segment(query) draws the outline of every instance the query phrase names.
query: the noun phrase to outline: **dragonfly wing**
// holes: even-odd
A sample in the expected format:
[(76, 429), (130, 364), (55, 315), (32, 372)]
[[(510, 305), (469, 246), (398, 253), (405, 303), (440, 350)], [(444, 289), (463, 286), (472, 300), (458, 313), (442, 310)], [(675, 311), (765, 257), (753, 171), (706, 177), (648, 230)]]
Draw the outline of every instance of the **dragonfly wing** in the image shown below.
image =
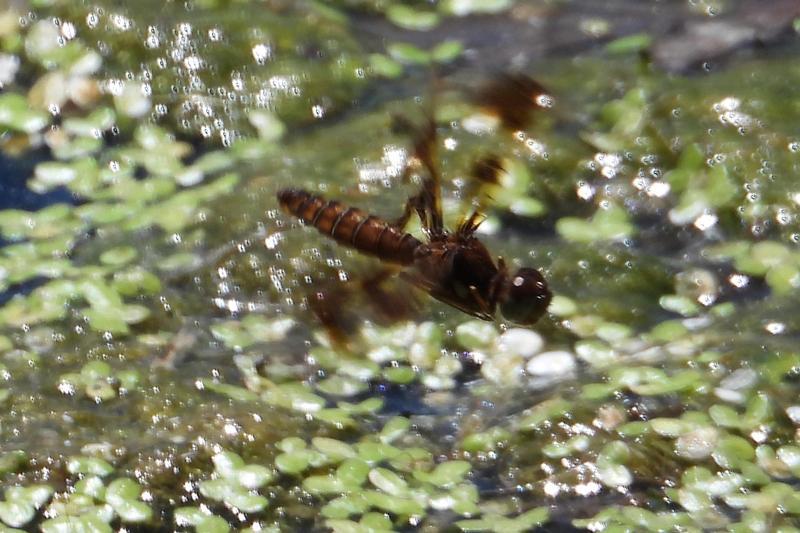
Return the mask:
[(410, 270), (405, 270), (400, 272), (399, 277), (405, 281), (428, 293), (432, 297), (465, 313), (485, 321), (494, 321), (494, 315), (491, 311), (487, 309), (485, 304), (475, 299), (472, 292), (469, 292), (466, 297), (461, 297), (453, 291), (433, 281)]

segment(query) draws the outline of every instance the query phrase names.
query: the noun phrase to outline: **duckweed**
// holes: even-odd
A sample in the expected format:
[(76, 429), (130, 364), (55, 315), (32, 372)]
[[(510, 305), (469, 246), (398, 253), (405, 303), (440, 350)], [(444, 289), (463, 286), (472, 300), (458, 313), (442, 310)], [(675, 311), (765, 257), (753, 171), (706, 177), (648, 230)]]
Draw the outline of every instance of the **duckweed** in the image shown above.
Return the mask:
[(196, 507), (181, 507), (176, 509), (175, 514), (175, 524), (180, 527), (194, 526), (196, 531), (207, 533), (226, 533), (230, 530), (230, 526), (226, 520), (219, 516), (211, 514), (203, 509)]
[(489, 515), (477, 520), (461, 520), (455, 524), (463, 531), (488, 531), (499, 532), (503, 531), (516, 532), (520, 532), (534, 528), (546, 522), (549, 516), (549, 510), (544, 507), (540, 507), (521, 514), (513, 518), (509, 518), (498, 515)]
[(389, 19), (398, 26), (408, 29), (423, 31), (429, 30), (435, 27), (439, 21), (437, 13), (421, 11), (404, 5), (393, 4), (387, 9), (386, 14)]
[(563, 238), (577, 243), (590, 243), (605, 240), (621, 240), (629, 238), (635, 233), (635, 228), (630, 222), (628, 213), (623, 209), (613, 204), (606, 207), (601, 207), (591, 219), (587, 220), (571, 217), (564, 217), (557, 222), (556, 229)]
[(81, 388), (86, 397), (98, 403), (114, 399), (121, 393), (135, 389), (139, 381), (138, 373), (133, 370), (123, 370), (115, 373), (110, 365), (102, 361), (91, 361), (83, 366), (79, 373), (66, 373), (59, 377), (58, 390), (64, 395), (74, 395)]
[(448, 0), (442, 4), (442, 10), (458, 16), (465, 16), (476, 13), (496, 13), (507, 9), (513, 5), (513, 0)]
[(231, 452), (222, 452), (213, 456), (212, 460), (217, 478), (200, 482), (199, 487), (200, 493), (205, 497), (211, 500), (220, 501), (231, 507), (246, 513), (254, 513), (263, 510), (269, 503), (268, 499), (254, 491), (271, 482), (274, 476), (271, 470), (261, 465), (253, 464), (247, 464), (237, 455)]
[(31, 521), (36, 516), (36, 511), (47, 503), (53, 494), (52, 488), (46, 485), (31, 485), (33, 486), (23, 487), (18, 486), (7, 488), (4, 495), (4, 501), (0, 501), (0, 521), (12, 527), (20, 527), (25, 525)]
[(111, 531), (110, 523), (117, 518), (124, 523), (136, 524), (149, 522), (153, 515), (151, 507), (139, 499), (142, 492), (141, 488), (133, 479), (121, 478), (115, 479), (106, 487), (101, 479), (91, 474), (76, 483), (74, 492), (55, 497), (45, 513), (50, 517), (41, 524), (42, 531), (59, 531), (76, 529), (91, 531)]

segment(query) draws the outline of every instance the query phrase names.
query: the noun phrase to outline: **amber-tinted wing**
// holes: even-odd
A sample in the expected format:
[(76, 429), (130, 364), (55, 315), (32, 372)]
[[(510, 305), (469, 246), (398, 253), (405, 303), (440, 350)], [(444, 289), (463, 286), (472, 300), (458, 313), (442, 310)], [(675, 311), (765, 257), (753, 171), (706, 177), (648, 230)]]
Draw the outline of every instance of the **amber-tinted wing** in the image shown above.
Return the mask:
[(458, 226), (456, 232), (461, 238), (467, 238), (472, 236), (486, 217), (480, 212), (476, 210), (472, 212), (470, 216), (462, 220)]
[[(441, 177), (438, 166), (436, 151), (437, 135), (437, 128), (432, 111), (427, 111), (422, 125), (416, 125), (404, 117), (395, 117), (393, 127), (396, 131), (409, 134), (412, 139), (412, 155), (415, 161), (421, 165), (425, 172), (422, 181), (422, 186), (418, 194), (409, 199), (406, 209), (406, 216), (402, 220), (407, 222), (407, 215), (413, 210), (419, 214), (423, 228), (431, 235), (440, 235), (444, 233), (444, 226), (441, 202)], [(410, 165), (406, 167), (405, 178), (411, 173), (414, 167)]]
[(348, 282), (335, 283), (328, 279), (326, 283), (320, 283), (305, 296), (308, 308), (325, 329), (331, 342), (339, 347), (346, 348), (361, 326), (366, 321), (385, 326), (404, 320), (415, 319), (420, 309), (420, 303), (395, 276), (397, 272), (395, 268), (387, 267)]
[(416, 274), (411, 271), (404, 271), (400, 273), (400, 277), (438, 300), (451, 306), (465, 313), (485, 321), (494, 321), (494, 315), (491, 310), (486, 309), (470, 295), (465, 298), (462, 298), (452, 292), (445, 290), (440, 286), (423, 277)]
[(471, 169), (470, 174), (473, 179), (480, 184), (495, 185), (499, 184), (500, 176), (504, 171), (503, 163), (498, 155), (494, 154), (488, 154), (474, 161)]
[(461, 193), (464, 198), (470, 199), (475, 210), (469, 217), (464, 219), (459, 225), (458, 232), (467, 235), (473, 233), (484, 219), (483, 213), (488, 212), (494, 200), (492, 194), (495, 189), (501, 186), (501, 176), (505, 171), (501, 158), (495, 154), (491, 153), (481, 157), (474, 162), (469, 172), (469, 179), (465, 180)]
[(536, 110), (547, 106), (549, 92), (539, 83), (526, 75), (519, 73), (501, 74), (478, 91), (474, 99), (477, 104), (499, 117), (503, 126), (512, 131), (523, 129), (529, 124), (533, 114)]

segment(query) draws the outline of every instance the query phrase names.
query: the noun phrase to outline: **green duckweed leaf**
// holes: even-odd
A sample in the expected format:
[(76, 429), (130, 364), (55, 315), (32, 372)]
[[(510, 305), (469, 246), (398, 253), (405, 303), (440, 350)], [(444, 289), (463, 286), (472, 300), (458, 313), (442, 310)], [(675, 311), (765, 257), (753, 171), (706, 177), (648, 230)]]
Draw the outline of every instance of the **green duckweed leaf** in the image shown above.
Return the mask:
[(371, 464), (376, 464), (382, 461), (390, 460), (398, 456), (401, 452), (401, 450), (388, 444), (373, 442), (362, 442), (356, 445), (356, 448), (359, 458)]
[(236, 469), (235, 473), (238, 483), (243, 487), (247, 489), (253, 490), (261, 487), (272, 481), (274, 475), (271, 470), (261, 465), (249, 464)]
[(234, 453), (228, 451), (224, 451), (214, 455), (212, 458), (215, 470), (219, 475), (225, 478), (234, 478), (238, 469), (242, 468), (245, 464), (241, 457)]
[(349, 397), (357, 395), (364, 392), (368, 389), (368, 385), (365, 381), (360, 381), (356, 379), (338, 375), (335, 375), (317, 383), (316, 387), (321, 392), (333, 396)]
[(464, 49), (464, 46), (462, 42), (458, 40), (449, 40), (438, 44), (430, 51), (433, 61), (440, 63), (449, 63), (453, 61), (461, 55)]
[(361, 486), (366, 480), (371, 469), (369, 463), (359, 458), (352, 458), (344, 460), (336, 471), (336, 478), (345, 486), (352, 490)]
[(646, 33), (637, 33), (618, 38), (606, 44), (606, 51), (611, 54), (627, 54), (639, 52), (648, 49), (652, 41), (652, 37)]
[(310, 476), (303, 480), (302, 487), (312, 494), (320, 496), (323, 495), (338, 495), (344, 493), (346, 490), (346, 486), (341, 479), (333, 475), (318, 475), (314, 476)]
[(371, 512), (365, 514), (361, 519), (359, 523), (361, 526), (369, 530), (378, 532), (381, 531), (393, 531), (392, 523), (389, 517), (383, 513)]
[(305, 413), (315, 413), (324, 408), (327, 403), (325, 399), (312, 393), (304, 386), (299, 384), (287, 383), (268, 389), (262, 393), (261, 398), (267, 403), (294, 410)]
[(411, 423), (407, 417), (393, 417), (383, 427), (379, 436), (381, 442), (388, 444), (396, 440), (408, 432), (411, 425)]
[(69, 472), (73, 474), (83, 474), (104, 477), (113, 472), (113, 467), (105, 460), (98, 458), (93, 458), (78, 456), (73, 456), (68, 459), (66, 465)]
[(411, 44), (407, 43), (394, 42), (387, 45), (387, 51), (390, 57), (402, 64), (417, 65), (428, 65), (431, 61), (431, 57), (430, 53), (419, 48)]
[(130, 328), (124, 319), (117, 313), (110, 309), (103, 309), (91, 308), (83, 311), (83, 314), (88, 321), (90, 326), (96, 331), (107, 332), (124, 335), (130, 332)]
[(122, 500), (112, 506), (123, 522), (130, 523), (144, 523), (149, 521), (153, 515), (153, 511), (146, 503), (134, 500)]
[(386, 16), (391, 22), (400, 27), (411, 30), (426, 31), (435, 27), (439, 22), (439, 16), (434, 12), (420, 10), (413, 7), (400, 4), (392, 4), (386, 11)]
[(161, 291), (161, 283), (158, 277), (144, 269), (137, 267), (130, 268), (132, 269), (114, 273), (113, 280), (111, 285), (113, 290), (124, 296), (133, 296), (141, 294), (156, 294)]
[(397, 515), (406, 516), (425, 516), (425, 508), (420, 503), (413, 499), (409, 498), (395, 496), (384, 492), (370, 490), (362, 492), (364, 498), (371, 506)]
[(177, 526), (182, 527), (196, 524), (210, 515), (208, 514), (198, 507), (179, 507), (175, 509), (174, 515), (174, 519)]
[(800, 267), (792, 264), (781, 264), (773, 267), (768, 270), (765, 277), (767, 283), (776, 294), (783, 295), (791, 294), (800, 287)]
[(304, 450), (307, 446), (306, 442), (302, 439), (298, 437), (288, 437), (283, 439), (277, 443), (276, 447), (283, 452), (290, 453), (301, 450)]
[(121, 266), (134, 260), (138, 255), (138, 251), (134, 248), (130, 246), (123, 246), (110, 249), (102, 253), (100, 257), (100, 262), (110, 266)]
[(547, 400), (533, 407), (528, 414), (519, 421), (520, 429), (525, 430), (534, 430), (539, 428), (547, 422), (560, 417), (568, 412), (572, 405), (571, 403), (560, 398), (556, 398), (551, 400)]
[(510, 8), (513, 4), (513, 0), (445, 0), (441, 5), (440, 9), (444, 12), (457, 16), (466, 16), (474, 14), (487, 13), (498, 13)]
[(401, 385), (406, 385), (414, 381), (417, 377), (417, 372), (409, 366), (403, 365), (398, 365), (400, 366), (386, 368), (383, 372), (384, 377), (390, 382)]
[(350, 427), (353, 427), (357, 424), (348, 411), (340, 408), (329, 408), (327, 409), (323, 409), (315, 413), (314, 414), (315, 419), (339, 429)]
[(372, 54), (368, 57), (370, 69), (379, 76), (391, 79), (397, 78), (403, 74), (403, 66), (397, 61), (383, 54)]
[(427, 472), (416, 470), (413, 473), (414, 478), (420, 481), (430, 483), (441, 488), (447, 488), (455, 485), (461, 482), (466, 474), (470, 473), (471, 467), (470, 462), (457, 460), (445, 462), (437, 465), (432, 472)]
[(356, 404), (341, 401), (336, 404), (342, 411), (351, 414), (369, 414), (374, 413), (383, 407), (384, 400), (379, 397), (373, 397)]
[(227, 533), (231, 529), (229, 524), (221, 517), (214, 515), (206, 516), (199, 520), (195, 525), (195, 529), (196, 533)]
[(260, 495), (252, 493), (238, 484), (235, 480), (229, 479), (215, 479), (201, 482), (199, 486), (200, 491), (203, 496), (212, 500), (221, 501), (246, 513), (258, 512), (264, 509), (268, 504), (268, 500), (264, 497)]
[(275, 465), (278, 470), (286, 474), (299, 474), (309, 467), (310, 463), (310, 454), (308, 450), (300, 450), (287, 453), (279, 454), (275, 459)]
[(32, 134), (44, 128), (50, 121), (50, 117), (44, 112), (31, 109), (25, 97), (18, 94), (10, 93), (0, 94), (0, 125), (25, 133)]
[(245, 402), (254, 402), (259, 400), (260, 396), (256, 393), (242, 387), (217, 382), (209, 378), (204, 378), (199, 381), (204, 389), (226, 396), (234, 401)]
[(356, 453), (350, 445), (344, 442), (335, 439), (323, 437), (314, 437), (311, 442), (314, 447), (331, 461), (338, 462), (348, 458), (352, 458), (356, 456)]
[(359, 494), (349, 494), (332, 500), (322, 507), (321, 512), (322, 516), (326, 518), (337, 519), (344, 519), (354, 515), (361, 515), (369, 508), (369, 504)]
[(240, 350), (252, 345), (255, 341), (251, 334), (244, 328), (240, 322), (234, 321), (227, 321), (211, 325), (210, 330), (213, 336), (224, 343), (227, 347)]
[(542, 450), (545, 456), (552, 458), (561, 458), (569, 456), (578, 451), (585, 451), (590, 446), (590, 439), (584, 435), (576, 435), (563, 442), (552, 442), (544, 447)]
[(378, 364), (368, 360), (346, 360), (339, 363), (336, 372), (339, 374), (360, 380), (368, 380), (377, 376), (381, 370)]
[(729, 468), (737, 469), (742, 462), (751, 462), (755, 457), (755, 453), (753, 447), (748, 441), (741, 437), (733, 435), (729, 435), (719, 440), (716, 447), (712, 453), (712, 456), (717, 464), (724, 468)]
[(467, 349), (484, 349), (490, 346), (494, 342), (498, 335), (494, 324), (485, 321), (471, 320), (458, 325), (455, 331), (455, 338), (459, 345)]
[(0, 520), (11, 527), (19, 527), (23, 526), (32, 520), (36, 514), (36, 509), (30, 502), (16, 500), (14, 501), (0, 501)]
[(373, 485), (388, 494), (395, 496), (404, 496), (408, 494), (408, 485), (402, 478), (392, 471), (384, 468), (374, 468), (368, 475), (369, 479)]
[(75, 493), (89, 496), (94, 500), (99, 500), (104, 501), (106, 497), (106, 489), (102, 479), (96, 476), (90, 476), (82, 479), (75, 484)]
[(547, 521), (549, 518), (549, 510), (545, 507), (540, 507), (522, 514), (515, 518), (507, 518), (500, 515), (491, 514), (487, 515), (480, 519), (461, 520), (455, 523), (462, 531), (470, 532), (475, 531), (516, 532), (520, 532), (533, 529)]
[(462, 442), (462, 446), (464, 450), (474, 453), (480, 452), (491, 451), (495, 449), (511, 437), (511, 432), (499, 427), (494, 427), (487, 431), (479, 433), (475, 433), (465, 437)]
[(89, 515), (82, 515), (80, 516), (60, 516), (43, 522), (40, 526), (42, 533), (73, 533), (77, 532), (88, 533), (110, 533), (114, 530), (107, 523), (97, 516)]
[(589, 220), (572, 217), (566, 217), (559, 219), (556, 223), (556, 231), (567, 240), (579, 243), (589, 243), (607, 240), (622, 240), (631, 236), (635, 233), (635, 229), (626, 210), (612, 204), (609, 207), (599, 209)]
[(520, 530), (532, 529), (541, 525), (549, 519), (550, 515), (549, 509), (546, 507), (539, 507), (521, 514), (514, 519), (514, 526), (521, 528)]

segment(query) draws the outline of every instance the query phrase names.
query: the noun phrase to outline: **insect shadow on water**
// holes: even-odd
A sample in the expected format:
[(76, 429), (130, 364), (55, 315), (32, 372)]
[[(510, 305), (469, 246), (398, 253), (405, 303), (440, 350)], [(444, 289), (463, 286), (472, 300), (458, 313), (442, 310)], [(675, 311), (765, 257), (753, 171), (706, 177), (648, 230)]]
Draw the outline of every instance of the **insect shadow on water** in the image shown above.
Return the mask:
[[(441, 204), (441, 177), (436, 156), (437, 126), (430, 111), (423, 124), (418, 127), (403, 119), (396, 121), (397, 128), (412, 133), (414, 163), (406, 166), (404, 180), (419, 166), (423, 174), (419, 192), (409, 198), (399, 219), (388, 221), (335, 200), (327, 200), (306, 190), (290, 188), (277, 191), (278, 202), (285, 211), (343, 245), (380, 259), (386, 267), (367, 285), (379, 296), (385, 296), (379, 288), (381, 281), (396, 274), (402, 279), (438, 300), (482, 320), (494, 320), (498, 309), (504, 318), (516, 324), (529, 326), (537, 322), (546, 311), (552, 295), (542, 274), (534, 268), (522, 267), (512, 274), (502, 256), (495, 262), (485, 245), (475, 235), (485, 217), (476, 209), (452, 230), (445, 228)], [(475, 100), (478, 105), (493, 112), (507, 129), (517, 130), (525, 125), (536, 107), (544, 107), (548, 97), (541, 85), (523, 75), (504, 75), (481, 91)], [(317, 297), (310, 305), (334, 339), (343, 339), (343, 326), (337, 322), (339, 301), (319, 292)], [(491, 155), (478, 160), (473, 167), (473, 179), (482, 182), (497, 182), (497, 174), (504, 170), (498, 157)], [(404, 230), (414, 213), (419, 217), (425, 237), (425, 242)]]

